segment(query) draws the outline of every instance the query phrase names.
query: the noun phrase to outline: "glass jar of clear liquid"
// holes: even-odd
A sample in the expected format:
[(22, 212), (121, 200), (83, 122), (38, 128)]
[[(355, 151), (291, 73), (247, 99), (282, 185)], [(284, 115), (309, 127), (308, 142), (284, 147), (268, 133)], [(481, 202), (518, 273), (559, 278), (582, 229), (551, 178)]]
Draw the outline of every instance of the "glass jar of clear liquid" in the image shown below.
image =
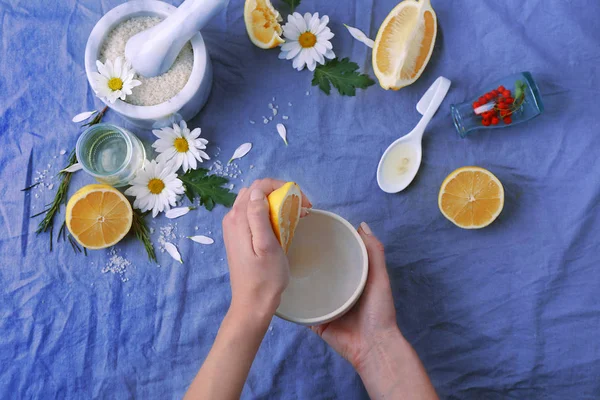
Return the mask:
[(96, 178), (99, 182), (111, 185), (115, 187), (121, 187), (127, 185), (134, 177), (138, 169), (142, 167), (146, 154), (142, 143), (134, 134), (123, 128), (111, 124), (101, 123), (90, 127), (81, 134), (76, 145), (76, 156), (84, 171)]

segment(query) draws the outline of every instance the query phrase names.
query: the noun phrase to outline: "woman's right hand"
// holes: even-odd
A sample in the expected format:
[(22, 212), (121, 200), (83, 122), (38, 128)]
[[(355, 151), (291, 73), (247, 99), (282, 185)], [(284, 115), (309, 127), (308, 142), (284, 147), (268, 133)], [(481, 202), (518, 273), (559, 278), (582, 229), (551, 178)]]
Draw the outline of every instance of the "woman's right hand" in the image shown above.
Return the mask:
[(367, 224), (363, 222), (358, 231), (367, 249), (369, 261), (369, 269), (367, 281), (363, 294), (355, 306), (346, 314), (337, 320), (318, 326), (311, 327), (312, 330), (318, 334), (335, 350), (352, 364), (358, 372), (376, 347), (382, 345), (392, 337), (396, 337), (399, 333), (389, 278), (387, 272), (383, 245), (379, 241), (373, 234)]
[(422, 399), (433, 400), (438, 398), (426, 372), (417, 354), (408, 342), (403, 337), (397, 325), (389, 277), (386, 268), (384, 249), (382, 245), (372, 233), (367, 224), (362, 222), (359, 233), (367, 249), (369, 260), (369, 269), (367, 281), (363, 294), (357, 303), (347, 314), (332, 322), (311, 328), (325, 340), (330, 346), (351, 363), (359, 374), (369, 395), (373, 399), (385, 398), (396, 399)]

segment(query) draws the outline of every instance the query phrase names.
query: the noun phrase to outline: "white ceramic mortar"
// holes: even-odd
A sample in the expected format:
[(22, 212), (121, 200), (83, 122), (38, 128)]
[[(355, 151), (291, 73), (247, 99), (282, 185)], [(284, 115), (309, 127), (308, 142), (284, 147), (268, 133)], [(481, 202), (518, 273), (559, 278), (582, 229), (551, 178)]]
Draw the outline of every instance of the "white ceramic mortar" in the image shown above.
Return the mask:
[[(212, 85), (212, 68), (209, 56), (200, 31), (190, 40), (193, 50), (193, 68), (188, 81), (182, 90), (169, 100), (153, 106), (139, 106), (130, 104), (120, 100), (113, 103), (102, 100), (109, 107), (136, 125), (143, 128), (157, 128), (169, 125), (173, 121), (192, 119), (202, 108), (206, 102)], [(108, 34), (119, 24), (134, 17), (147, 16), (165, 18), (175, 11), (176, 7), (157, 0), (134, 0), (115, 7), (103, 16), (95, 26), (89, 36), (85, 51), (85, 67), (88, 81), (92, 87), (92, 72), (97, 72), (96, 61), (99, 57), (102, 46)]]

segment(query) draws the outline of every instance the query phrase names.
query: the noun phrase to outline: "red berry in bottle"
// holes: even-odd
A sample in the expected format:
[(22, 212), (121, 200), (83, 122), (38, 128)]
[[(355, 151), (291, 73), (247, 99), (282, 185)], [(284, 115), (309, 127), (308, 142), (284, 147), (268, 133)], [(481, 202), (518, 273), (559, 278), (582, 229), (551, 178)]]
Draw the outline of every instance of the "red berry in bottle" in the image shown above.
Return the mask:
[(500, 112), (500, 116), (503, 117), (507, 116), (508, 114), (509, 116), (509, 111), (507, 110), (501, 110)]
[(488, 101), (493, 99), (494, 97), (492, 93), (487, 93), (485, 96), (486, 100), (488, 100)]
[(509, 124), (513, 123), (512, 122), (512, 120), (510, 116), (506, 116), (505, 118), (504, 116), (503, 122), (508, 125)]
[(506, 90), (504, 86), (502, 85), (501, 85), (496, 89), (500, 92), (504, 92)]
[(506, 109), (508, 106), (503, 102), (501, 102), (497, 104), (497, 107), (502, 110), (502, 109)]
[(491, 92), (494, 97), (497, 97), (499, 93), (498, 90), (494, 89), (495, 90), (491, 90), (493, 91)]
[(478, 102), (473, 102), (472, 104), (472, 108), (475, 109), (479, 107), (480, 106)]
[(485, 96), (483, 96), (479, 98), (478, 101), (482, 106), (484, 104), (487, 103), (487, 98), (486, 100)]
[(503, 97), (507, 98), (511, 96), (511, 94), (509, 90), (504, 90), (502, 94), (503, 96)]
[(491, 122), (490, 121), (490, 120), (486, 118), (482, 120), (482, 125), (485, 126), (489, 126)]
[(511, 104), (515, 101), (514, 100), (512, 97), (508, 97), (506, 100), (506, 103)]
[(493, 125), (497, 125), (499, 123), (499, 119), (497, 117), (493, 117), (492, 119), (491, 117), (491, 124)]

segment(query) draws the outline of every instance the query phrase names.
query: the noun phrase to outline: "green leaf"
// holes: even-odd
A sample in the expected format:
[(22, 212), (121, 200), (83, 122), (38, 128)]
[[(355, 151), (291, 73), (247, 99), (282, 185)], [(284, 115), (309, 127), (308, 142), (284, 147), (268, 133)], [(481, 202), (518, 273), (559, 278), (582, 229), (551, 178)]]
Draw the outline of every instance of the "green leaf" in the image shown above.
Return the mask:
[(357, 88), (364, 89), (376, 83), (366, 74), (357, 73), (358, 65), (346, 58), (340, 60), (336, 58), (326, 62), (324, 65), (320, 65), (315, 68), (314, 75), (312, 82), (312, 86), (317, 86), (329, 96), (331, 89), (331, 85), (336, 88), (341, 95), (351, 96), (355, 96)]
[(214, 208), (216, 204), (221, 204), (227, 207), (232, 207), (236, 197), (235, 193), (230, 192), (228, 189), (221, 186), (228, 183), (228, 179), (215, 175), (208, 175), (208, 170), (200, 168), (195, 170), (189, 170), (185, 174), (178, 176), (184, 186), (186, 196), (192, 201), (197, 197), (200, 199), (200, 204), (210, 211)]
[(290, 7), (290, 13), (293, 13), (298, 6), (300, 4), (301, 0), (281, 0)]

